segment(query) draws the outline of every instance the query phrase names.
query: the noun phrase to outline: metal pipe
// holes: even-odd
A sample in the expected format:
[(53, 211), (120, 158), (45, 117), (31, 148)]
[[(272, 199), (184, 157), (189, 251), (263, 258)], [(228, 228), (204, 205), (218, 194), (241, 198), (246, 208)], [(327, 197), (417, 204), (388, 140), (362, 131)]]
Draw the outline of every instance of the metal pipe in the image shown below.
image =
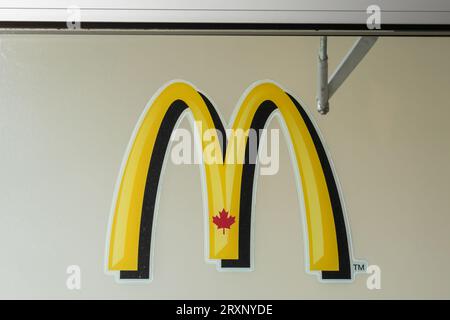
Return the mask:
[(333, 95), (342, 84), (361, 61), (372, 47), (376, 41), (378, 37), (362, 37), (358, 39), (358, 40), (347, 54), (330, 78), (328, 92), (328, 98), (331, 98)]
[(124, 28), (119, 25), (116, 27), (113, 22), (109, 28), (104, 28), (94, 27), (81, 23), (81, 29), (69, 29), (64, 26), (58, 26), (43, 27), (4, 25), (0, 20), (0, 34), (41, 34), (86, 35), (163, 35), (210, 36), (378, 36), (393, 37), (406, 36), (429, 37), (450, 37), (450, 30), (443, 28), (440, 30), (437, 26), (435, 30), (401, 29), (396, 30), (392, 29), (377, 29), (371, 30), (362, 28), (360, 29), (337, 30), (319, 29), (300, 29), (258, 28), (254, 29), (224, 28), (210, 28), (194, 29), (172, 28), (159, 28), (155, 27), (141, 28)]
[(318, 80), (317, 105), (317, 109), (320, 114), (324, 114), (328, 113), (329, 109), (329, 104), (328, 81), (328, 67), (327, 44), (327, 37), (323, 35), (320, 39), (320, 45), (318, 59)]

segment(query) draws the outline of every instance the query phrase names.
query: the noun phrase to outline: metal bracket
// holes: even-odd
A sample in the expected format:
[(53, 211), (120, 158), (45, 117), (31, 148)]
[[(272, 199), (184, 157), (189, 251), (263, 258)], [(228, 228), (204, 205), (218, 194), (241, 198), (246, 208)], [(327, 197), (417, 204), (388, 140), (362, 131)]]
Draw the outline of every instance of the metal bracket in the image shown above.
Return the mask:
[(362, 60), (374, 44), (378, 38), (374, 36), (364, 36), (359, 38), (344, 58), (328, 81), (328, 67), (327, 44), (327, 37), (323, 35), (320, 39), (320, 45), (318, 59), (318, 79), (317, 106), (318, 112), (322, 114), (327, 114), (329, 110), (329, 100), (356, 67)]

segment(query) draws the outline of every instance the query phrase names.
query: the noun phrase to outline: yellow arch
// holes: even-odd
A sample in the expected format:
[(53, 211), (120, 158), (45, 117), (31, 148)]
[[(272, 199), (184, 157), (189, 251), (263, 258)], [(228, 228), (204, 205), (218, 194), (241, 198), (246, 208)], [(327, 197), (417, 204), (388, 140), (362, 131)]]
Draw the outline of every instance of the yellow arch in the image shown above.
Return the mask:
[[(138, 270), (138, 253), (142, 205), (147, 175), (151, 157), (159, 128), (168, 109), (177, 100), (182, 100), (189, 108), (195, 120), (201, 123), (201, 128), (196, 127), (201, 138), (204, 130), (215, 129), (214, 123), (205, 101), (195, 88), (186, 83), (178, 82), (169, 85), (155, 98), (140, 124), (130, 150), (117, 195), (110, 237), (108, 270)], [(246, 130), (250, 129), (255, 113), (263, 102), (269, 100), (275, 104), (283, 117), (289, 132), (301, 177), (305, 202), (309, 247), (310, 269), (320, 271), (339, 271), (338, 249), (333, 211), (325, 177), (316, 148), (305, 123), (292, 100), (283, 90), (273, 83), (263, 83), (252, 88), (243, 101), (235, 118), (232, 128)], [(233, 260), (239, 258), (239, 216), (241, 183), (243, 164), (232, 162), (233, 153), (227, 150), (235, 150), (239, 153), (245, 152), (247, 137), (228, 140), (225, 163), (204, 163), (209, 215), (210, 259), (228, 259)], [(236, 218), (236, 224), (224, 234), (213, 223), (211, 218), (224, 208)], [(203, 151), (212, 142), (201, 139)], [(212, 141), (219, 144), (217, 135)]]

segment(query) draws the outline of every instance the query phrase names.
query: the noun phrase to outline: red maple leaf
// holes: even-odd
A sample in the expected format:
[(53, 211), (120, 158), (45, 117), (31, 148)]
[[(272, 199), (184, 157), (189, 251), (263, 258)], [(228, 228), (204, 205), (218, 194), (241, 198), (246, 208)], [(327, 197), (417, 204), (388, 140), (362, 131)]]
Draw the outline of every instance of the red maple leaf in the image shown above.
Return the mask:
[(230, 215), (229, 214), (224, 208), (219, 214), (218, 216), (214, 216), (213, 218), (213, 222), (218, 228), (219, 229), (223, 229), (223, 234), (225, 234), (225, 229), (230, 229), (231, 225), (233, 225), (235, 222), (235, 217)]

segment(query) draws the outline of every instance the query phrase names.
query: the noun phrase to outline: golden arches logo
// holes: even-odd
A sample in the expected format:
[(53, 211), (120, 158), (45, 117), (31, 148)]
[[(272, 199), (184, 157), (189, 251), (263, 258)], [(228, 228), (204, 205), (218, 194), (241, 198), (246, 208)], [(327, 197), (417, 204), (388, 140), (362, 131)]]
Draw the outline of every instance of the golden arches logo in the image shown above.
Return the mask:
[[(120, 271), (120, 279), (151, 279), (150, 263), (156, 199), (161, 172), (170, 137), (179, 119), (186, 110), (190, 111), (196, 123), (202, 125), (195, 127), (201, 138), (203, 130), (216, 129), (226, 137), (224, 126), (214, 107), (206, 97), (190, 84), (183, 82), (174, 82), (161, 89), (153, 98), (144, 112), (134, 132), (118, 182), (114, 199), (110, 231), (107, 267), (109, 271)], [(305, 111), (295, 99), (274, 83), (264, 82), (255, 85), (247, 90), (236, 113), (232, 128), (244, 130), (264, 128), (270, 116), (277, 110), (283, 119), (291, 142), (296, 165), (299, 172), (304, 198), (307, 238), (306, 250), (309, 254), (309, 271), (320, 272), (322, 279), (351, 279), (350, 250), (342, 202), (332, 168), (316, 128)], [(251, 249), (252, 199), (255, 164), (226, 161), (232, 156), (230, 150), (243, 154), (248, 147), (247, 137), (229, 140), (226, 146), (221, 146), (218, 134), (212, 140), (221, 151), (222, 163), (203, 163), (206, 189), (209, 227), (209, 259), (218, 260), (222, 269), (251, 269)], [(228, 211), (234, 216), (226, 231), (218, 229), (217, 219), (226, 219)], [(201, 139), (203, 153), (210, 143)]]

